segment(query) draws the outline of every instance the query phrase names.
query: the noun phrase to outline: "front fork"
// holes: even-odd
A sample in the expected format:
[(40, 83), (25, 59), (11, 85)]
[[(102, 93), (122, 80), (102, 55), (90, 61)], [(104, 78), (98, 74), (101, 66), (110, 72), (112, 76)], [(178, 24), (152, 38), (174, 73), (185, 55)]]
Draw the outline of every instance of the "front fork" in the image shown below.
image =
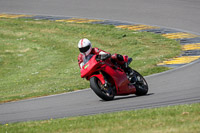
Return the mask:
[(105, 76), (107, 75), (103, 73), (105, 72), (100, 71), (98, 75), (92, 75), (98, 78), (101, 82), (102, 83), (102, 87), (103, 89), (108, 91), (110, 88), (114, 91), (115, 91), (115, 86), (114, 86), (110, 83), (108, 81), (108, 76)]
[(105, 83), (103, 84), (104, 86), (104, 88), (108, 88), (110, 85), (110, 84), (107, 79), (106, 75), (104, 74), (100, 71), (99, 73), (103, 76)]

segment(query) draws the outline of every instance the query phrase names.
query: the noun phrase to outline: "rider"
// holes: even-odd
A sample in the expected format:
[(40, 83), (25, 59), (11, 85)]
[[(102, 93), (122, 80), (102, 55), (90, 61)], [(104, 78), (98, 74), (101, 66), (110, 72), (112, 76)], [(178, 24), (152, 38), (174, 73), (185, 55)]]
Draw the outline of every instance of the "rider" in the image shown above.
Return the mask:
[[(84, 64), (84, 59), (88, 57), (87, 56), (90, 54), (101, 55), (111, 54), (109, 53), (104, 51), (98, 48), (92, 48), (92, 44), (91, 43), (88, 39), (84, 38), (85, 39), (81, 39), (78, 44), (78, 47), (80, 51), (80, 53), (78, 57), (78, 63), (80, 68), (82, 68)], [(125, 72), (129, 73), (128, 70), (129, 72), (129, 67), (125, 64), (128, 63), (124, 61), (124, 57), (122, 55), (118, 54), (113, 54), (111, 57), (112, 61), (117, 63), (117, 64), (121, 66), (121, 67)]]

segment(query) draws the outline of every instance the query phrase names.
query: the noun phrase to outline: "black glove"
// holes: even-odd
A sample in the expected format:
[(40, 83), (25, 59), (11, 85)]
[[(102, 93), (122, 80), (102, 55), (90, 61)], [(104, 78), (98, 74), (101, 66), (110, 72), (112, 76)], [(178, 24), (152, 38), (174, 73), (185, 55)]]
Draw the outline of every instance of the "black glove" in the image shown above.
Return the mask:
[(111, 57), (111, 54), (105, 54), (101, 55), (101, 60), (105, 60)]

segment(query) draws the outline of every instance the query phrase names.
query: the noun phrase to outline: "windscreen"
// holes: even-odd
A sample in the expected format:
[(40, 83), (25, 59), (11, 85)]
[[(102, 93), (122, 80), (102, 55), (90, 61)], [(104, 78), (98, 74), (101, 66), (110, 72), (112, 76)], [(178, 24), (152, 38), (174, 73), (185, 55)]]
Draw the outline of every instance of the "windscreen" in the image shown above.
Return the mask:
[(84, 66), (94, 55), (92, 54), (88, 54), (90, 55), (86, 56), (83, 62), (84, 62)]

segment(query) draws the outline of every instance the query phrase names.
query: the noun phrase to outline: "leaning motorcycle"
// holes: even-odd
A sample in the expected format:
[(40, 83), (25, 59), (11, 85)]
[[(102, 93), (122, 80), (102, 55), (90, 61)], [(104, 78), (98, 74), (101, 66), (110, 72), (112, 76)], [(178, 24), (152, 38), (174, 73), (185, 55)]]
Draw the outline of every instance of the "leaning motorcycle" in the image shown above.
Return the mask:
[[(142, 75), (136, 71), (132, 69), (130, 73), (125, 73), (123, 69), (118, 65), (114, 64), (110, 57), (112, 56), (110, 54), (102, 55), (94, 55), (90, 54), (92, 55), (87, 56), (85, 60), (84, 61), (84, 65), (81, 70), (81, 77), (86, 79), (90, 81), (90, 86), (91, 88), (96, 94), (98, 96), (102, 99), (107, 101), (112, 100), (113, 100), (116, 95), (125, 95), (134, 94), (138, 96), (146, 95), (148, 91), (148, 85), (146, 81)], [(132, 59), (133, 58), (128, 58), (128, 56), (123, 56), (127, 66), (131, 63)]]

